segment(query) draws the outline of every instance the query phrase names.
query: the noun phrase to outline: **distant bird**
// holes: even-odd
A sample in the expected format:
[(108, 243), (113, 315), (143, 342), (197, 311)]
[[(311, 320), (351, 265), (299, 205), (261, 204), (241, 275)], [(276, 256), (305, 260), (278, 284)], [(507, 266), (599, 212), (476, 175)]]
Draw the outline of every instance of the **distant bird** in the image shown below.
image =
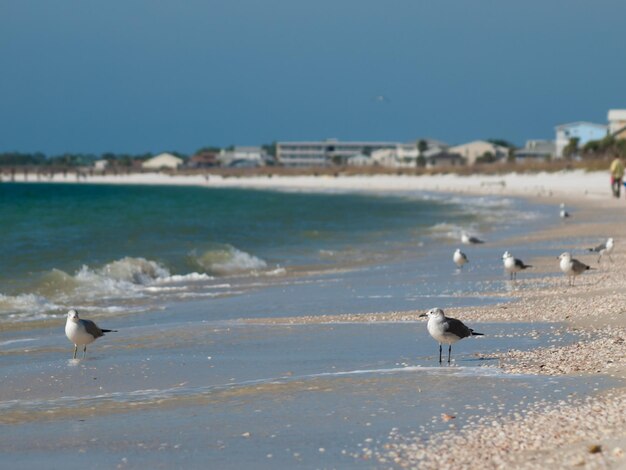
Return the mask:
[(420, 317), (428, 317), (427, 329), (429, 333), (435, 340), (439, 342), (439, 363), (442, 364), (442, 343), (449, 344), (448, 357), (448, 365), (451, 360), (451, 348), (452, 344), (466, 337), (473, 336), (482, 336), (483, 334), (479, 333), (468, 327), (459, 320), (445, 316), (443, 310), (439, 308), (434, 308), (425, 313), (420, 315)]
[(506, 250), (502, 257), (505, 271), (509, 273), (511, 280), (515, 280), (518, 272), (532, 267), (532, 265), (527, 265), (521, 260), (513, 257), (511, 253)]
[(566, 276), (568, 276), (569, 285), (574, 285), (574, 278), (582, 273), (587, 270), (594, 269), (589, 266), (583, 263), (576, 259), (572, 259), (570, 252), (563, 252), (558, 258), (560, 261), (560, 268)]
[(559, 214), (560, 218), (564, 218), (562, 219), (568, 218), (571, 216), (569, 212), (566, 211), (564, 202), (563, 204), (562, 202), (560, 205), (560, 210)]
[(465, 263), (469, 262), (469, 261), (465, 253), (461, 252), (461, 250), (457, 248), (453, 255), (453, 260), (455, 264), (456, 264), (458, 268), (462, 268)]
[(607, 241), (593, 248), (589, 248), (588, 251), (598, 253), (599, 255), (598, 259), (598, 263), (600, 263), (602, 256), (606, 254), (612, 262), (613, 261), (610, 255), (614, 248), (614, 242), (613, 238), (608, 238)]
[(83, 359), (86, 354), (86, 345), (91, 343), (108, 332), (117, 332), (117, 330), (102, 329), (97, 326), (93, 321), (89, 320), (80, 319), (76, 310), (72, 309), (68, 311), (65, 329), (65, 333), (68, 339), (75, 345), (73, 358), (76, 359), (77, 350), (79, 345), (83, 347)]
[(473, 236), (469, 236), (467, 233), (463, 232), (461, 235), (461, 242), (464, 244), (481, 244), (485, 243), (484, 241), (478, 238)]

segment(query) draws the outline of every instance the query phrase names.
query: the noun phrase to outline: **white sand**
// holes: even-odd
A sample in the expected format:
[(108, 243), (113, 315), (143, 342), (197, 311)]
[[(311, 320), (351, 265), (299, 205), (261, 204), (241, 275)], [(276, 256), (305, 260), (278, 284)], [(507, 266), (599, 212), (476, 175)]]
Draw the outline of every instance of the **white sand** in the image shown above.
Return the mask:
[[(459, 192), (524, 196), (528, 197), (603, 198), (611, 197), (608, 172), (587, 172), (580, 170), (553, 172), (495, 175), (476, 174), (468, 176), (462, 176), (451, 174), (413, 176), (409, 175), (335, 176), (257, 176), (225, 177), (210, 174), (208, 179), (203, 175), (170, 175), (163, 173), (139, 173), (119, 175), (91, 176), (77, 178), (73, 172), (65, 176), (59, 172), (51, 178), (46, 176), (37, 177), (32, 171), (25, 176), (22, 172), (15, 173), (15, 182), (40, 182), (165, 185), (189, 185), (222, 188), (244, 188), (286, 190), (329, 191), (405, 192), (422, 190), (426, 191)], [(6, 173), (1, 179), (8, 181)]]

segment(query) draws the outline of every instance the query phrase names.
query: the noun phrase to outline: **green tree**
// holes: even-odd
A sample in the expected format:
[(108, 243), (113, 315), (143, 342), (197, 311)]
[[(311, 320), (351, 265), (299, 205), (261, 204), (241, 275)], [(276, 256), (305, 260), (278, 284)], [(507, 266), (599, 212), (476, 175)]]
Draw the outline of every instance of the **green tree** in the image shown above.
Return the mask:
[(563, 155), (564, 157), (569, 159), (578, 154), (579, 148), (579, 140), (581, 140), (577, 137), (572, 137), (571, 139), (570, 137), (568, 144), (564, 147), (563, 151)]

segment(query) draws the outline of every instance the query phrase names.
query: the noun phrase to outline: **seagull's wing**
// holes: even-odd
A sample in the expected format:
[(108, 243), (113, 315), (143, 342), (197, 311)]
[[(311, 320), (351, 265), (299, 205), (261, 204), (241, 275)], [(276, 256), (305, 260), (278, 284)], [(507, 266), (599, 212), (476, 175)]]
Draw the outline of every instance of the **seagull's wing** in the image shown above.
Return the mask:
[(579, 274), (587, 270), (591, 267), (583, 263), (576, 259), (572, 259), (572, 268), (575, 273)]
[(601, 251), (606, 249), (606, 243), (602, 243), (593, 248), (590, 248), (589, 251), (590, 251), (598, 253)]
[(95, 338), (97, 338), (103, 336), (104, 334), (102, 331), (93, 321), (81, 319), (80, 321), (83, 325), (88, 333), (94, 337)]
[(516, 258), (515, 261), (515, 265), (522, 270), (533, 266), (530, 265), (527, 265), (521, 260)]
[(459, 320), (452, 318), (446, 318), (443, 324), (443, 328), (444, 332), (454, 334), (460, 338), (464, 338), (469, 336), (473, 333), (468, 327)]

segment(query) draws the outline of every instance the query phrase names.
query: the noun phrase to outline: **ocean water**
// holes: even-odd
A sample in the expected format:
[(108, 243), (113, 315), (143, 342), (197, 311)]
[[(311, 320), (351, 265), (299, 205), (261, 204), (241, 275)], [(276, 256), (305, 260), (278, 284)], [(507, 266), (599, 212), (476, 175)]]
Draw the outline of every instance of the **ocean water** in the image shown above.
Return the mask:
[[(506, 236), (507, 232), (541, 221), (542, 212), (506, 198), (450, 198), (425, 194), (384, 195), (278, 192), (206, 188), (2, 183), (0, 187), (0, 245), (2, 249), (0, 276), (0, 322), (57, 318), (73, 307), (99, 316), (151, 311), (171, 302), (201, 301), (204, 305), (213, 305), (228, 318), (237, 317), (242, 307), (250, 315), (262, 314), (267, 295), (276, 309), (276, 290), (291, 290), (280, 307), (282, 315), (322, 312), (370, 311), (369, 306), (390, 310), (384, 299), (396, 299), (397, 308), (410, 308), (410, 302), (421, 296), (458, 296), (460, 288), (447, 280), (453, 268), (449, 253), (463, 230), (491, 238)], [(324, 302), (318, 302), (316, 291), (330, 292)], [(488, 281), (490, 273), (475, 275), (473, 280)], [(256, 298), (253, 310), (246, 302), (251, 292)], [(481, 267), (476, 258), (465, 270)], [(443, 259), (436, 262), (426, 258), (435, 254)], [(354, 295), (346, 297), (345, 288), (354, 290)], [(415, 259), (423, 259), (424, 267), (415, 264)]]
[[(463, 424), (473, 415), (509, 413), (537, 400), (560, 400), (608, 386), (606, 379), (515, 376), (500, 373), (492, 356), (511, 348), (525, 349), (574, 341), (558, 324), (472, 324), (472, 318), (462, 319), (486, 336), (465, 339), (453, 346), (453, 364), (441, 367), (437, 361), (438, 348), (422, 322), (386, 323), (309, 323), (301, 317), (328, 314), (382, 312), (484, 304), (503, 300), (490, 295), (511, 288), (502, 270), (501, 255), (513, 237), (550, 223), (550, 209), (502, 197), (458, 197), (423, 193), (399, 194), (359, 194), (280, 192), (180, 187), (19, 184), (1, 183), (0, 188), (0, 426), (4, 430), (0, 453), (18, 468), (51, 467), (76, 468), (311, 468), (371, 468), (377, 464), (363, 459), (364, 447), (383, 446), (391, 428), (416, 437)], [(88, 347), (86, 359), (71, 360), (73, 347), (64, 336), (65, 313), (72, 307), (104, 328), (116, 329)], [(457, 271), (451, 256), (464, 230), (486, 239), (485, 245), (463, 247), (471, 262)], [(552, 245), (531, 244), (514, 248), (524, 258), (551, 253)], [(454, 423), (441, 421), (441, 413), (456, 415)]]

